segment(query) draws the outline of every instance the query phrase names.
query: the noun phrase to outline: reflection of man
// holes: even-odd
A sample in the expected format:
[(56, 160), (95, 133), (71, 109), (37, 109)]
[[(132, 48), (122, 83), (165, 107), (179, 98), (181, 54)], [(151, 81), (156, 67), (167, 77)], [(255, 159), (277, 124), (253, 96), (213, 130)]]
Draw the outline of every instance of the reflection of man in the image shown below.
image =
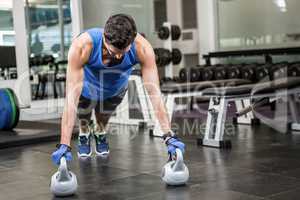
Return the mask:
[[(74, 40), (71, 46), (68, 57), (67, 82), (67, 96), (64, 109), (61, 126), (61, 140), (56, 151), (52, 155), (53, 162), (58, 164), (62, 156), (66, 156), (67, 160), (71, 160), (70, 143), (72, 132), (76, 117), (76, 107), (78, 106), (79, 127), (80, 131), (78, 141), (78, 156), (85, 157), (92, 155), (91, 145), (92, 131), (96, 142), (95, 151), (97, 155), (105, 155), (109, 153), (109, 148), (106, 136), (105, 127), (112, 113), (120, 103), (126, 92), (128, 83), (128, 79), (135, 64), (141, 63), (142, 78), (149, 95), (164, 134), (164, 139), (168, 148), (170, 159), (174, 156), (176, 147), (184, 151), (184, 144), (178, 140), (170, 128), (170, 122), (164, 106), (159, 88), (159, 79), (153, 50), (149, 42), (137, 32), (135, 23), (131, 16), (123, 14), (119, 14), (110, 17), (106, 23), (104, 29), (96, 28), (90, 29), (83, 33)], [(92, 110), (95, 110), (96, 121), (96, 125), (93, 129), (89, 126)]]
[(42, 53), (43, 49), (43, 43), (41, 42), (38, 34), (35, 34), (35, 40), (31, 47), (31, 52), (36, 55), (38, 55)]

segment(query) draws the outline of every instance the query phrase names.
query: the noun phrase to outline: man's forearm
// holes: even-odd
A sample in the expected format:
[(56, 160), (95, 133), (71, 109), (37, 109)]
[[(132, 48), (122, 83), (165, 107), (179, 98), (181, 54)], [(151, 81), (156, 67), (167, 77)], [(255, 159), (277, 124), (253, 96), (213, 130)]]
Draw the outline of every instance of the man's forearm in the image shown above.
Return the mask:
[(64, 110), (61, 123), (61, 139), (60, 143), (62, 144), (66, 144), (66, 145), (70, 146), (71, 138), (72, 138), (72, 134), (76, 118), (76, 110), (73, 109), (75, 108), (66, 108), (68, 109), (64, 109)]
[(156, 116), (160, 124), (161, 128), (164, 133), (168, 133), (171, 129), (171, 125), (170, 123), (171, 119), (169, 119), (169, 117), (163, 101), (159, 87), (151, 84), (149, 85), (146, 84), (145, 86), (148, 93), (150, 97), (151, 102)]
[[(73, 130), (75, 124), (77, 113), (77, 109), (79, 98), (81, 92), (82, 86), (83, 85), (79, 84), (75, 87), (73, 89), (69, 88), (67, 90), (67, 94), (65, 102), (63, 114), (61, 124), (61, 144), (65, 144), (69, 146), (71, 141)], [(76, 84), (74, 83), (72, 84), (68, 84), (73, 86)]]

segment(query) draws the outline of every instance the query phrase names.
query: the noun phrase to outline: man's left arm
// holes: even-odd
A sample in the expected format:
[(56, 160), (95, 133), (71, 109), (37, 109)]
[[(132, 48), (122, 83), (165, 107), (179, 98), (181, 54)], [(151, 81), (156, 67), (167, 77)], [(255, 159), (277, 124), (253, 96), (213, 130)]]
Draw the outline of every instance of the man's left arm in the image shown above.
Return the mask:
[(153, 49), (150, 43), (145, 39), (142, 36), (138, 35), (136, 40), (138, 57), (141, 65), (142, 78), (146, 89), (150, 98), (156, 116), (160, 124), (161, 128), (164, 133), (163, 138), (166, 144), (168, 149), (169, 159), (170, 160), (174, 159), (176, 153), (175, 149), (178, 148), (184, 153), (185, 149), (185, 145), (177, 137), (171, 130), (171, 123), (164, 103), (162, 99), (160, 88), (158, 72)]
[(152, 47), (150, 43), (145, 39), (142, 36), (138, 35), (136, 40), (137, 48), (137, 53), (141, 66), (142, 77), (144, 85), (147, 91), (151, 101), (152, 105), (161, 127), (161, 128), (165, 135), (171, 131), (171, 125), (169, 117), (163, 101), (160, 89), (159, 79), (158, 72), (155, 60), (155, 55)]

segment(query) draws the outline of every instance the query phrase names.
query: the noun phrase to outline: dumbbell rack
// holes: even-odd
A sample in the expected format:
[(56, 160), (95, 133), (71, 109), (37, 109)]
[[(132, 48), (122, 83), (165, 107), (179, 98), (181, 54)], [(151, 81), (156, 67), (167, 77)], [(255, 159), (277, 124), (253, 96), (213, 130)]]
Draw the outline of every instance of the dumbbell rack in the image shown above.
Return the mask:
[[(203, 59), (204, 59), (207, 65), (211, 65), (211, 58), (225, 58), (240, 57), (263, 56), (265, 59), (265, 66), (258, 70), (265, 70), (263, 69), (270, 66), (267, 65), (273, 65), (273, 60), (272, 56), (281, 55), (300, 55), (300, 47), (291, 47), (287, 48), (261, 49), (241, 50), (231, 51), (227, 51), (211, 52), (206, 55), (203, 55)], [(268, 70), (275, 74), (270, 74), (270, 80), (276, 79), (281, 77), (280, 73), (282, 73), (289, 76), (288, 67), (288, 63), (278, 63), (277, 66), (273, 66), (274, 70)], [(236, 118), (236, 122), (243, 124), (249, 124), (256, 123), (255, 116), (251, 111), (248, 115)], [(249, 106), (252, 103), (244, 99), (235, 102), (238, 110), (243, 109)], [(295, 122), (290, 124), (290, 129), (296, 131), (300, 130), (299, 119), (295, 120)], [(294, 75), (292, 76), (298, 76), (300, 69), (300, 67), (296, 65), (292, 67), (294, 67), (293, 71)], [(286, 107), (286, 105), (282, 105), (282, 103), (275, 101), (277, 107)], [(293, 112), (294, 109), (290, 109), (292, 113), (294, 119), (296, 115)], [(263, 71), (261, 71), (261, 73), (266, 73)]]
[[(165, 77), (169, 78), (173, 78), (173, 62), (170, 62), (169, 64), (165, 66)], [(165, 40), (163, 40), (163, 48), (168, 49), (171, 53), (172, 51), (172, 38), (170, 33), (170, 36)], [(169, 22), (164, 22), (163, 25), (164, 27), (168, 27), (169, 30), (171, 30), (171, 28), (172, 24)]]
[(273, 61), (272, 56), (277, 55), (300, 55), (300, 47), (291, 47), (289, 48), (284, 48), (264, 49), (257, 49), (245, 50), (227, 51), (211, 52), (206, 55), (203, 55), (203, 59), (206, 61), (206, 65), (211, 65), (211, 59), (214, 58), (224, 58), (229, 57), (254, 56), (264, 56), (266, 64), (267, 63), (273, 63)]

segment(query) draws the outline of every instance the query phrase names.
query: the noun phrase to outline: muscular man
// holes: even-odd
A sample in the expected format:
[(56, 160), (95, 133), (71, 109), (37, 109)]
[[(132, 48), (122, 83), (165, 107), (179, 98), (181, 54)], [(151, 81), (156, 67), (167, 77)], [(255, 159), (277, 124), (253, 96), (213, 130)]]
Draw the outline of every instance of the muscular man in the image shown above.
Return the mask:
[[(78, 156), (83, 157), (91, 156), (92, 152), (91, 145), (92, 135), (96, 144), (95, 151), (97, 155), (107, 155), (109, 152), (109, 147), (105, 127), (112, 113), (121, 102), (127, 90), (128, 80), (134, 65), (138, 63), (141, 65), (142, 78), (145, 87), (149, 95), (157, 117), (163, 132), (163, 138), (167, 146), (169, 157), (171, 160), (175, 154), (175, 149), (180, 148), (183, 152), (185, 146), (175, 135), (171, 130), (170, 123), (161, 95), (159, 87), (159, 80), (155, 57), (152, 47), (148, 41), (137, 32), (135, 22), (131, 16), (123, 14), (118, 14), (110, 17), (106, 23), (104, 29), (98, 28), (92, 28), (81, 34), (73, 41), (69, 51), (68, 60), (66, 87), (66, 99), (61, 124), (61, 139), (56, 151), (52, 155), (52, 159), (55, 164), (59, 164), (61, 156), (65, 156), (68, 161), (72, 159), (70, 143), (73, 129), (76, 119), (76, 112), (79, 119)], [(92, 128), (90, 126), (91, 111), (95, 110), (96, 126)]]

